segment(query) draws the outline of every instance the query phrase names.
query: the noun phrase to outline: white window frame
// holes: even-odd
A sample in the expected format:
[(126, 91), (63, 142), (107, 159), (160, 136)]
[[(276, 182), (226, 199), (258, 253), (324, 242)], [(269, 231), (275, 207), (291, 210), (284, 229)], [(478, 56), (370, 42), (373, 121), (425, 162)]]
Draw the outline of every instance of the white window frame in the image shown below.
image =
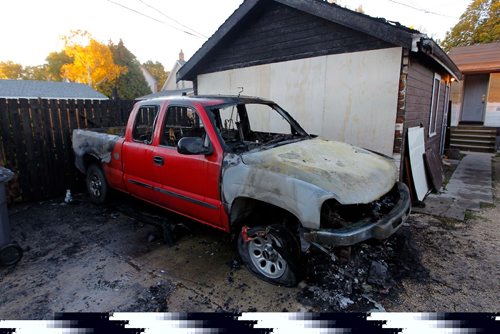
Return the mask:
[(441, 130), (440, 152), (441, 155), (445, 154), (444, 153), (444, 147), (445, 143), (447, 126), (449, 109), (449, 105), (451, 88), (451, 84), (448, 82), (446, 83), (445, 84), (445, 97), (443, 111), (443, 116)]
[[(435, 136), (437, 133), (437, 124), (439, 107), (439, 103), (441, 84), (441, 77), (438, 73), (434, 73), (432, 89), (432, 94), (430, 110), (428, 135), (431, 137)], [(437, 90), (437, 96), (435, 93), (436, 87), (436, 78), (438, 81)], [(436, 95), (437, 99), (436, 104), (434, 100), (434, 99)], [(434, 131), (431, 130), (433, 129)]]

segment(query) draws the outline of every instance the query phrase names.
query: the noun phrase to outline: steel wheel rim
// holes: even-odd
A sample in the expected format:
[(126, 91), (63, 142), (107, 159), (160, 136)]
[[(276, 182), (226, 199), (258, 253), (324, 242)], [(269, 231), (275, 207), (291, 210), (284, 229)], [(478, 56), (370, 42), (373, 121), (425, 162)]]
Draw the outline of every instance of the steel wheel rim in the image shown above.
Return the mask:
[(94, 197), (99, 197), (101, 196), (102, 183), (100, 179), (97, 175), (95, 175), (95, 174), (91, 176), (90, 181), (90, 191)]
[(287, 269), (287, 263), (275, 248), (282, 246), (276, 238), (270, 234), (265, 235), (267, 236), (258, 236), (250, 241), (248, 249), (250, 259), (255, 268), (263, 275), (272, 279), (281, 277)]

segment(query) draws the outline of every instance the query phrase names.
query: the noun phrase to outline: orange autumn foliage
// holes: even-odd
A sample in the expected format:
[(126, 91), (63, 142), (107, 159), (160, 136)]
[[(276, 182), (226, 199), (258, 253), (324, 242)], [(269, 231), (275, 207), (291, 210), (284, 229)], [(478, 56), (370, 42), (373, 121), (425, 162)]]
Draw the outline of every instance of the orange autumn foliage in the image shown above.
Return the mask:
[(65, 45), (64, 51), (66, 55), (72, 58), (73, 62), (62, 66), (61, 71), (62, 76), (71, 81), (86, 84), (96, 89), (101, 84), (105, 82), (114, 82), (119, 76), (127, 71), (126, 67), (122, 67), (114, 63), (112, 54), (109, 47), (95, 40), (88, 32), (77, 31), (73, 31), (69, 37), (64, 37)]

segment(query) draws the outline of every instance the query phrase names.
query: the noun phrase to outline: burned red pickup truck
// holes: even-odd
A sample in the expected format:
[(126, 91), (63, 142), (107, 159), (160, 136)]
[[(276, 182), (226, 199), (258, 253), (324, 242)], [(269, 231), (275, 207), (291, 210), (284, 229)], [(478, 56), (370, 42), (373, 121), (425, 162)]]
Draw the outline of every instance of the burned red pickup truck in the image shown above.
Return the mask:
[(222, 96), (197, 96), (165, 98), (141, 101), (135, 105), (125, 129), (77, 130), (73, 131), (73, 147), (78, 169), (86, 174), (87, 187), (93, 202), (104, 202), (111, 188), (118, 190), (236, 236), (237, 248), (242, 260), (253, 273), (270, 282), (291, 287), (298, 282), (301, 272), (299, 264), (301, 254), (313, 245), (348, 246), (371, 238), (384, 239), (394, 233), (406, 219), (411, 208), (408, 188), (398, 181), (397, 167), (391, 159), (380, 154), (340, 142), (325, 140), (309, 134), (284, 110), (273, 102), (257, 98)]

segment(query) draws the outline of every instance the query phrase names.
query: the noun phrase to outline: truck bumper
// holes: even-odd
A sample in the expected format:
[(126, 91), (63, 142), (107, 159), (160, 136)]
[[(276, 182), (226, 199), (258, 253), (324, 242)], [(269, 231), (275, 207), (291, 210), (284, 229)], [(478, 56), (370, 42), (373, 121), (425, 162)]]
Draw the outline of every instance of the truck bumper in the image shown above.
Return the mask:
[(322, 229), (309, 231), (305, 231), (303, 235), (305, 241), (334, 246), (349, 246), (373, 238), (381, 240), (387, 238), (397, 231), (407, 219), (411, 210), (411, 201), (408, 188), (404, 183), (398, 182), (398, 187), (400, 198), (391, 211), (381, 219), (375, 221), (370, 219), (358, 221), (347, 227), (335, 229)]

